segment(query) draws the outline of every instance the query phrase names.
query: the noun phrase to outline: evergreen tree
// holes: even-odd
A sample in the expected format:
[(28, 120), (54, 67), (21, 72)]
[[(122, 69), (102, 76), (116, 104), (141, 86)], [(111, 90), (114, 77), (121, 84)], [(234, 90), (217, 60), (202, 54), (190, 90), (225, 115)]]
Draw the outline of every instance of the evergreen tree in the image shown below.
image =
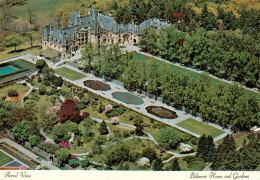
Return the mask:
[(171, 170), (174, 171), (180, 171), (181, 170), (179, 164), (177, 157), (176, 159), (175, 157), (172, 163)]
[(100, 125), (100, 126), (99, 130), (101, 135), (107, 135), (109, 133), (108, 130), (107, 126), (104, 120), (103, 120)]
[(156, 158), (153, 165), (153, 170), (156, 171), (161, 171), (163, 166), (161, 158)]
[(206, 138), (205, 134), (202, 136), (201, 136), (198, 142), (198, 151), (197, 156), (203, 158), (204, 161), (208, 162), (212, 161), (212, 160), (214, 156), (215, 150), (215, 146), (214, 141), (212, 137), (213, 136), (207, 136)]

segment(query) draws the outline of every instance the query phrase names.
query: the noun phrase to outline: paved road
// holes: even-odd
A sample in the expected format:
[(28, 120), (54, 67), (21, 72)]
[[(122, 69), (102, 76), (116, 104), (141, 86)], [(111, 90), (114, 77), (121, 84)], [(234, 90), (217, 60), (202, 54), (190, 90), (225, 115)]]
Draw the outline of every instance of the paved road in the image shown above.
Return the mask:
[(0, 139), (0, 143), (3, 143), (4, 142), (17, 149), (23, 153), (30, 157), (36, 161), (42, 164), (40, 165), (43, 167), (45, 166), (52, 170), (59, 170), (59, 168), (53, 165), (49, 162), (44, 160), (38, 161), (37, 158), (38, 156), (33, 153), (30, 151), (26, 149), (20, 145), (13, 141), (9, 139)]

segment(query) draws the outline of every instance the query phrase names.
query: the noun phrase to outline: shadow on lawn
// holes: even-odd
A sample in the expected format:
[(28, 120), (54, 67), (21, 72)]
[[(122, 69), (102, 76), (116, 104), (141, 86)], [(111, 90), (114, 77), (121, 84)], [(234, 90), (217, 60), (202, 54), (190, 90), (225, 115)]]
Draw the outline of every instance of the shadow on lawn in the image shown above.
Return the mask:
[(9, 52), (8, 53), (8, 54), (17, 53), (18, 53), (32, 49), (37, 48), (41, 49), (41, 46), (39, 45), (30, 47), (26, 48), (20, 49), (15, 50), (17, 51), (13, 50)]

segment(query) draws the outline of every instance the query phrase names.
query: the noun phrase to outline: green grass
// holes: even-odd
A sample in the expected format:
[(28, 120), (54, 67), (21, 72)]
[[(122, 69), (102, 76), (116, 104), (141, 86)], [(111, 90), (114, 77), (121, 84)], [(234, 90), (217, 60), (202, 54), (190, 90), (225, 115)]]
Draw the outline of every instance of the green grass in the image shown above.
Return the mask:
[(31, 69), (36, 67), (35, 66), (34, 64), (22, 59), (18, 59), (20, 60), (14, 61), (14, 62), (19, 65), (25, 68)]
[(10, 163), (13, 159), (6, 155), (2, 152), (0, 150), (0, 166), (1, 166), (8, 163), (9, 161)]
[(83, 74), (75, 71), (66, 67), (62, 67), (55, 70), (56, 75), (57, 74), (68, 79), (74, 81), (85, 77), (87, 76)]
[[(164, 62), (159, 60), (155, 58), (149, 57), (142, 54), (136, 53), (135, 53), (133, 57), (133, 58), (142, 62), (143, 61), (156, 61), (160, 63), (161, 64), (169, 66), (172, 71), (177, 73), (179, 74), (186, 75), (190, 77), (199, 78), (203, 75), (190, 70), (177, 66), (171, 63)], [(226, 88), (231, 87), (232, 85), (210, 77), (210, 84), (213, 85), (223, 84)], [(258, 93), (252, 92), (248, 90), (244, 89), (244, 90), (246, 93), (250, 93), (257, 96), (257, 98), (259, 98), (260, 100), (260, 94)]]
[(206, 124), (202, 122), (200, 122), (194, 119), (190, 118), (178, 123), (177, 124), (177, 125), (191, 131), (200, 135), (207, 134), (205, 135), (210, 135), (214, 138), (224, 133), (224, 132), (220, 130)]
[(236, 139), (235, 138), (236, 147), (239, 147), (243, 145), (244, 140), (247, 140), (248, 143), (248, 141), (247, 137), (248, 133), (247, 133), (243, 135)]
[(2, 88), (0, 88), (0, 99), (3, 97), (7, 97), (8, 95), (8, 90), (14, 89), (12, 90), (17, 90), (18, 94), (22, 93), (26, 93), (29, 89), (29, 88), (28, 86), (24, 86), (21, 84), (16, 83), (16, 84), (9, 85)]
[(41, 43), (42, 42), (35, 42), (33, 47), (31, 47), (29, 42), (27, 41), (23, 41), (23, 44), (18, 46), (17, 47), (17, 52), (14, 52), (14, 47), (10, 47), (5, 49), (6, 50), (0, 51), (0, 62), (5, 59), (20, 55), (27, 53), (32, 53), (30, 54), (38, 55), (42, 52)]

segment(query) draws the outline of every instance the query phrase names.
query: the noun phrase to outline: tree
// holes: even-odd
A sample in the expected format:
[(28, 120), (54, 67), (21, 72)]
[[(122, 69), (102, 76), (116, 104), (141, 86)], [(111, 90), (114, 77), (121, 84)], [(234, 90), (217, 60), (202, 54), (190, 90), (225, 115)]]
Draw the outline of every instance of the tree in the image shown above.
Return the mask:
[(162, 171), (163, 169), (162, 170), (163, 166), (161, 158), (156, 158), (153, 165), (153, 170), (156, 171)]
[(39, 140), (37, 136), (35, 135), (30, 135), (29, 138), (29, 143), (33, 146), (38, 146), (39, 144)]
[(176, 158), (174, 158), (172, 163), (171, 168), (170, 170), (175, 171), (180, 171), (181, 170), (179, 164), (178, 159)]
[(26, 35), (29, 39), (31, 43), (31, 47), (33, 47), (33, 42), (36, 40), (37, 36), (36, 31), (29, 31), (25, 33), (27, 34)]
[(158, 141), (162, 146), (168, 149), (176, 147), (179, 142), (181, 142), (183, 134), (177, 130), (174, 129), (169, 127), (165, 127), (165, 128), (160, 129), (157, 135)]
[(20, 140), (24, 142), (24, 141), (28, 140), (29, 136), (30, 136), (30, 132), (29, 131), (31, 122), (26, 120), (23, 120), (23, 121), (19, 123), (15, 126), (12, 129), (12, 131), (15, 137), (16, 137)]
[(38, 91), (40, 95), (44, 95), (46, 92), (46, 86), (42, 85), (41, 84)]
[(70, 154), (69, 150), (65, 148), (61, 148), (61, 149), (56, 151), (55, 154), (57, 158), (57, 159), (60, 163), (61, 165), (68, 162), (69, 158), (70, 158)]
[(59, 116), (60, 120), (61, 123), (65, 123), (66, 121), (70, 121), (78, 123), (81, 121), (80, 110), (74, 100), (70, 99), (66, 99), (65, 102), (62, 103), (61, 108), (59, 112)]
[(38, 69), (43, 70), (44, 67), (48, 67), (48, 65), (44, 59), (39, 59), (41, 60), (37, 60), (36, 65), (37, 70)]
[(99, 130), (101, 135), (107, 135), (109, 133), (108, 130), (107, 126), (104, 120), (103, 120), (100, 125), (100, 126)]
[(142, 155), (143, 157), (147, 157), (150, 161), (151, 162), (157, 158), (157, 154), (155, 150), (149, 147), (144, 149), (143, 150)]
[(89, 70), (87, 71), (91, 70), (92, 66), (92, 62), (95, 57), (96, 57), (97, 53), (97, 45), (91, 43), (87, 43), (84, 47), (82, 51), (82, 59), (85, 60), (86, 60), (86, 70)]
[(209, 162), (213, 160), (214, 154), (216, 150), (215, 147), (214, 141), (212, 137), (211, 135), (210, 137), (210, 135), (206, 137), (205, 134), (199, 138), (198, 145), (198, 151), (197, 156), (202, 158), (204, 161)]
[(6, 46), (8, 47), (13, 46), (11, 47), (15, 47), (15, 53), (17, 49), (16, 48), (17, 46), (22, 44), (22, 38), (19, 34), (15, 33), (14, 33), (10, 35), (5, 38)]
[(8, 91), (8, 96), (11, 97), (18, 97), (18, 93), (17, 90), (11, 89), (9, 90)]

